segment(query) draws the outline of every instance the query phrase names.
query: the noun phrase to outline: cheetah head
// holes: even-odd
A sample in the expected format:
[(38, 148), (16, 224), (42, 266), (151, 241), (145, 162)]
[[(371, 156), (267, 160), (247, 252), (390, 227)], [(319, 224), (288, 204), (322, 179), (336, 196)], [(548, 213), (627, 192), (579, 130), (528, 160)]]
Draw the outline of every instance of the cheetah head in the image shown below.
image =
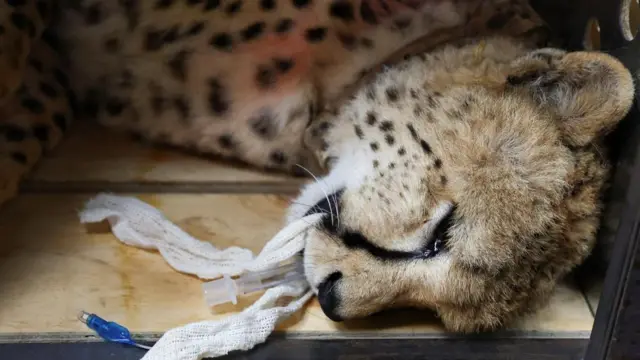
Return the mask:
[(449, 330), (467, 332), (494, 330), (545, 302), (559, 279), (584, 260), (593, 247), (599, 214), (599, 196), (609, 170), (600, 145), (603, 136), (623, 118), (631, 107), (634, 89), (631, 74), (615, 59), (605, 54), (544, 49), (531, 51), (508, 39), (495, 39), (444, 48), (390, 67), (333, 113), (325, 114), (307, 130), (307, 141), (329, 168), (326, 176), (305, 187), (288, 214), (290, 222), (310, 213), (325, 213), (322, 221), (309, 232), (304, 253), (305, 272), (326, 316), (335, 321), (363, 317), (392, 307), (415, 307), (434, 310)]

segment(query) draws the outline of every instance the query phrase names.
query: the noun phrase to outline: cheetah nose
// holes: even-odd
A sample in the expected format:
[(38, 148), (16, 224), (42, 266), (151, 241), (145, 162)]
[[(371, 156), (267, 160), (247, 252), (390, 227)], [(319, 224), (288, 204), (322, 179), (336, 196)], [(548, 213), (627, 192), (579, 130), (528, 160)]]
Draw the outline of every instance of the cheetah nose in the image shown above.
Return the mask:
[(342, 317), (336, 313), (337, 308), (339, 304), (339, 297), (336, 292), (336, 286), (338, 281), (342, 278), (343, 274), (339, 271), (331, 274), (318, 285), (318, 300), (322, 310), (327, 317), (333, 321), (338, 322), (342, 321)]

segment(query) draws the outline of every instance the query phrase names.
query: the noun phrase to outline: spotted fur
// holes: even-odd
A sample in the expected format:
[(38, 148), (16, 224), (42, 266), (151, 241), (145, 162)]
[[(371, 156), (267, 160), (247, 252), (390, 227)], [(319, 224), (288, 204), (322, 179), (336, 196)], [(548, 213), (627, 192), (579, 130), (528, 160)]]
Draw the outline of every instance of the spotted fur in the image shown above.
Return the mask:
[[(464, 32), (526, 33), (542, 23), (522, 1), (381, 0), (182, 0), (61, 0), (57, 1), (25, 0), (3, 2), (0, 6), (0, 110), (4, 115), (0, 121), (2, 136), (0, 147), (0, 202), (14, 195), (20, 179), (37, 161), (43, 152), (53, 147), (74, 117), (94, 118), (106, 126), (136, 133), (151, 140), (245, 162), (257, 167), (291, 172), (301, 165), (313, 171), (321, 170), (302, 142), (303, 132), (318, 110), (341, 99), (357, 81), (390, 56), (420, 37), (422, 48), (457, 37)], [(508, 13), (498, 26), (489, 26), (497, 13)]]
[(319, 158), (331, 168), (327, 176), (306, 187), (290, 209), (289, 220), (295, 220), (308, 213), (326, 213), (323, 222), (308, 235), (305, 251), (305, 271), (327, 316), (335, 320), (362, 317), (392, 307), (417, 307), (435, 310), (449, 330), (470, 332), (508, 327), (518, 316), (532, 311), (547, 300), (559, 280), (587, 257), (594, 245), (601, 205), (600, 194), (610, 168), (600, 141), (629, 111), (635, 90), (630, 72), (614, 58), (600, 53), (577, 52), (571, 53), (549, 48), (534, 50), (511, 38), (491, 37), (443, 47), (436, 51), (411, 58), (381, 73), (333, 114), (324, 114), (307, 130), (306, 142), (327, 144), (322, 148), (313, 145)]

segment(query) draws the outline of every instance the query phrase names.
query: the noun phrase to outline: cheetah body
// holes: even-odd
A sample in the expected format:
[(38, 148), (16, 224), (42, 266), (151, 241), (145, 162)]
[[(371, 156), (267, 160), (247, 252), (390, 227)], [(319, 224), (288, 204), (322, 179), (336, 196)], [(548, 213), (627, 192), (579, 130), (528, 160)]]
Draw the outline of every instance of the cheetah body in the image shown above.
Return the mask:
[[(341, 99), (359, 79), (398, 51), (420, 38), (419, 47), (425, 48), (467, 32), (524, 33), (539, 26), (541, 22), (526, 4), (502, 0), (482, 1), (366, 0), (267, 0), (261, 1), (229, 0), (81, 1), (61, 0), (52, 7), (41, 1), (13, 1), (3, 5), (8, 21), (4, 47), (14, 57), (0, 66), (0, 72), (12, 75), (6, 82), (6, 111), (38, 119), (6, 119), (6, 126), (18, 131), (31, 128), (34, 122), (48, 127), (46, 139), (25, 137), (33, 145), (7, 144), (7, 151), (15, 158), (6, 173), (24, 173), (36, 162), (42, 151), (54, 147), (74, 115), (97, 120), (103, 125), (135, 133), (148, 140), (242, 161), (256, 167), (291, 172), (302, 166), (313, 171), (321, 170), (302, 141), (305, 128), (320, 111)], [(11, 174), (4, 187), (16, 188), (17, 180)]]

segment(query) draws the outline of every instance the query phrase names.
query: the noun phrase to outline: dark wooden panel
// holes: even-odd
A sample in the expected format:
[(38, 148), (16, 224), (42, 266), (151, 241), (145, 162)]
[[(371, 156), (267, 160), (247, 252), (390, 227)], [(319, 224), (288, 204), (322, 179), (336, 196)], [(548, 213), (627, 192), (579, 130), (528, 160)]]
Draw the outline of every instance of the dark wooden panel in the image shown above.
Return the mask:
[(613, 332), (609, 352), (607, 358), (612, 360), (635, 359), (640, 359), (640, 247), (638, 244), (640, 241), (636, 241), (635, 259), (628, 280), (626, 281), (627, 285), (623, 295), (617, 317), (617, 323)]
[[(596, 315), (595, 322), (585, 360), (631, 360), (640, 359), (640, 186), (630, 186), (629, 203), (621, 220), (610, 265), (608, 270), (603, 288), (603, 292)], [(631, 184), (640, 184), (640, 164), (636, 164), (632, 178)]]
[[(226, 360), (265, 360), (269, 359), (286, 360), (326, 360), (337, 359), (346, 360), (381, 359), (478, 360), (482, 359), (501, 360), (580, 360), (587, 340), (573, 339), (477, 339), (473, 340), (456, 339), (368, 340), (338, 340), (326, 341), (289, 339), (274, 337), (266, 343), (248, 352), (241, 352), (220, 358)], [(145, 352), (139, 349), (104, 343), (59, 343), (57, 344), (0, 344), (0, 352), (3, 360), (105, 360), (109, 359), (128, 360), (139, 360)]]
[[(629, 144), (625, 152), (620, 153), (620, 157), (627, 160), (624, 167), (617, 170), (618, 174), (624, 173), (628, 178), (625, 184), (617, 189), (619, 198), (613, 200), (622, 203), (617, 229), (609, 233), (613, 241), (609, 264), (595, 321), (585, 360), (633, 360), (640, 359), (640, 185), (640, 160), (638, 156), (640, 143)], [(633, 131), (637, 131), (640, 117), (637, 107), (627, 120)], [(619, 57), (623, 59), (632, 57), (640, 52), (627, 53), (621, 52)], [(636, 65), (638, 59), (626, 59)], [(627, 51), (638, 46), (636, 41)]]
[(566, 48), (570, 50), (581, 49), (582, 45), (583, 28), (588, 18), (588, 13), (584, 7), (578, 2), (584, 0), (531, 0), (530, 3), (534, 9), (548, 24), (552, 32), (552, 38), (550, 46)]

